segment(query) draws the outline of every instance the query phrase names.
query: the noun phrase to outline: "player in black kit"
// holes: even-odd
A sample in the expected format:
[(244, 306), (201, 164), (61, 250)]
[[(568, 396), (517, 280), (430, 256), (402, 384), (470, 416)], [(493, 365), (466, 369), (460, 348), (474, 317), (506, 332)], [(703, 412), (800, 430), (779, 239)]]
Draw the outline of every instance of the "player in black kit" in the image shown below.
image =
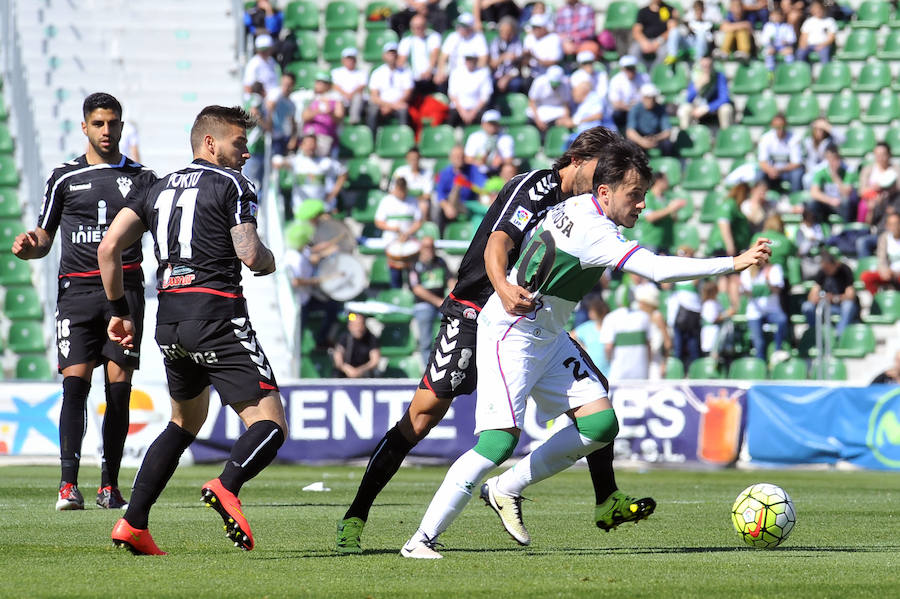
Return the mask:
[[(524, 239), (550, 208), (569, 197), (591, 192), (597, 151), (617, 134), (600, 126), (581, 133), (551, 169), (538, 170), (515, 176), (506, 184), (487, 212), (460, 264), (457, 283), (442, 305), (442, 321), (425, 374), (407, 410), (397, 424), (386, 433), (373, 452), (354, 500), (338, 526), (336, 548), (340, 553), (361, 553), (360, 537), (374, 499), (396, 472), (406, 455), (443, 417), (455, 397), (473, 392), (476, 388), (476, 320), (483, 305), (496, 289), (507, 312), (525, 315), (535, 309), (529, 290), (506, 281), (508, 265), (516, 263)], [(612, 466), (613, 450), (611, 444), (587, 456), (595, 491), (596, 504), (595, 517), (598, 527), (608, 530), (625, 521), (634, 521), (648, 517), (655, 507), (653, 500), (632, 498), (617, 490)]]
[(202, 486), (201, 499), (224, 518), (226, 535), (240, 548), (251, 551), (255, 542), (237, 496), (243, 484), (255, 476), (273, 460), (288, 431), (278, 388), (268, 361), (250, 323), (241, 285), (241, 262), (258, 275), (268, 275), (276, 269), (272, 252), (261, 243), (256, 230), (257, 200), (253, 186), (239, 171), (248, 157), (246, 130), (254, 125), (252, 118), (239, 107), (208, 106), (200, 112), (191, 130), (192, 164), (159, 180), (138, 203), (123, 210), (113, 222), (97, 253), (112, 317), (108, 329), (109, 337), (126, 348), (132, 346), (134, 326), (130, 303), (123, 290), (120, 266), (123, 252), (146, 230), (152, 231), (158, 263), (159, 307), (155, 337), (163, 354), (172, 406), (172, 421), (148, 449), (137, 476), (128, 510), (112, 529), (112, 542), (137, 554), (163, 555), (148, 532), (148, 513), (177, 466), (180, 457), (194, 439), (207, 417), (210, 385), (214, 385), (223, 404), (233, 408), (248, 429), (236, 440), (222, 474)]
[(120, 210), (140, 196), (143, 189), (157, 180), (153, 172), (120, 153), (119, 146), (123, 123), (121, 105), (112, 95), (96, 92), (84, 100), (82, 129), (90, 142), (85, 154), (54, 169), (47, 183), (37, 227), (16, 237), (11, 250), (20, 259), (42, 258), (50, 251), (57, 229), (62, 233), (56, 318), (58, 366), (63, 376), (63, 400), (59, 423), (61, 467), (61, 477), (56, 510), (79, 510), (84, 508), (84, 499), (77, 486), (81, 449), (86, 423), (86, 407), (93, 369), (101, 362), (105, 367), (106, 408), (102, 428), (103, 452), (101, 481), (96, 503), (103, 508), (121, 508), (127, 505), (118, 488), (118, 474), (129, 423), (129, 404), (132, 374), (139, 365), (139, 352), (144, 305), (140, 239), (136, 239), (123, 253), (124, 287), (134, 311), (136, 326), (134, 348), (125, 349), (110, 341), (105, 331), (109, 316), (98, 269), (97, 248), (109, 225)]

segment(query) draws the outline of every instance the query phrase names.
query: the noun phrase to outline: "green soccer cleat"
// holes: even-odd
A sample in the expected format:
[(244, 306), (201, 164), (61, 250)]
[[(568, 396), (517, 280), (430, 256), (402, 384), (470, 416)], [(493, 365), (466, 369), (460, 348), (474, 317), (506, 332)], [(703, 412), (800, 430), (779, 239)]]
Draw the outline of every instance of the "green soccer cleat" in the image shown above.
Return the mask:
[(607, 532), (625, 522), (636, 522), (645, 519), (651, 515), (655, 509), (657, 503), (651, 498), (647, 497), (639, 499), (627, 495), (621, 491), (617, 490), (603, 503), (595, 507), (595, 520), (597, 527)]
[(336, 548), (336, 552), (347, 554), (361, 554), (362, 550), (360, 540), (361, 534), (366, 522), (359, 518), (354, 517), (342, 520), (338, 525), (337, 531)]

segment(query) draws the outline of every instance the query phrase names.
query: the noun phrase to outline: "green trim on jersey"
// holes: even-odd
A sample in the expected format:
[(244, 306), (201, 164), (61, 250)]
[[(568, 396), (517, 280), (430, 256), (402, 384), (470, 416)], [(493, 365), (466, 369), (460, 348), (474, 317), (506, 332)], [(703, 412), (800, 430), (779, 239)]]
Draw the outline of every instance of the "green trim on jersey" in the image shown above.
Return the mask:
[(647, 344), (648, 339), (645, 331), (624, 331), (616, 334), (613, 342), (615, 346), (637, 346)]
[[(530, 241), (523, 250), (516, 264), (517, 269), (524, 272), (524, 281), (532, 281), (544, 260), (552, 260), (552, 265), (545, 281), (535, 289), (541, 294), (557, 297), (574, 302), (578, 302), (595, 287), (605, 271), (605, 267), (590, 266), (585, 267), (579, 258), (555, 247), (552, 256), (547, 257), (547, 246), (542, 236), (545, 230), (543, 225), (539, 225)], [(522, 263), (527, 259), (527, 265)]]

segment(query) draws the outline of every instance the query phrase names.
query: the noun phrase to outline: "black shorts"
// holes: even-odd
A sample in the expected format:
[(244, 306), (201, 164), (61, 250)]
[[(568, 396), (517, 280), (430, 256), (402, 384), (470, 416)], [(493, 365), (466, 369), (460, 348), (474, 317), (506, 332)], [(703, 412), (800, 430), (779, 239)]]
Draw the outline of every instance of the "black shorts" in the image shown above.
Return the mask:
[(434, 343), (425, 372), (419, 388), (431, 390), (438, 399), (450, 399), (475, 392), (477, 380), (476, 356), (477, 324), (475, 319), (443, 315), (440, 329)]
[(223, 405), (230, 405), (259, 399), (278, 389), (272, 370), (248, 318), (239, 317), (228, 320), (190, 320), (168, 324), (158, 324), (156, 328), (156, 340), (163, 355), (170, 395), (176, 401), (188, 400), (197, 396), (209, 385), (215, 386)]
[(126, 369), (138, 369), (140, 360), (140, 351), (144, 314), (144, 289), (126, 289), (125, 293), (134, 323), (135, 332), (132, 350), (127, 350), (109, 339), (107, 329), (110, 318), (109, 305), (102, 287), (96, 289), (79, 286), (66, 287), (63, 279), (59, 288), (55, 318), (56, 322), (58, 365), (60, 371), (69, 366), (82, 363), (112, 361)]

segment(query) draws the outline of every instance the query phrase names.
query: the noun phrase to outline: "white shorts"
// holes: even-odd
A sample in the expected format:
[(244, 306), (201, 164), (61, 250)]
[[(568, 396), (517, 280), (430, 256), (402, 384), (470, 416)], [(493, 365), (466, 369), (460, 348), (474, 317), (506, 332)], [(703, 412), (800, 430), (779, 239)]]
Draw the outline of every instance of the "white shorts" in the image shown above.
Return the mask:
[(519, 327), (493, 327), (479, 324), (476, 350), (478, 377), (475, 433), (494, 429), (523, 428), (526, 402), (529, 395), (535, 400), (539, 422), (544, 423), (576, 407), (607, 397), (606, 381), (580, 347), (564, 332), (554, 337), (542, 339)]

